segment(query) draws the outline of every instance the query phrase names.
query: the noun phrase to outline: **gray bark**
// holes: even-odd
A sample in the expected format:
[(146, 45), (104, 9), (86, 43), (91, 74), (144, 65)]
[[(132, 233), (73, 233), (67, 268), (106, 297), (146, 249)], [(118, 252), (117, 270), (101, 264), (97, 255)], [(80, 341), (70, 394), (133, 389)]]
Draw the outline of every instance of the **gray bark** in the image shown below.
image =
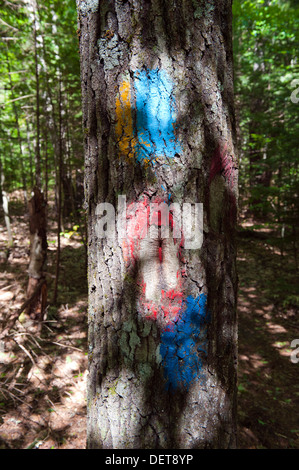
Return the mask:
[[(77, 0), (79, 28), (83, 111), (83, 128), (85, 136), (85, 202), (88, 216), (89, 348), (88, 410), (88, 448), (227, 448), (236, 446), (236, 365), (237, 351), (235, 243), (234, 238), (237, 198), (237, 166), (235, 152), (235, 135), (230, 0), (196, 1), (137, 0), (119, 1)], [(99, 238), (97, 230), (100, 220), (96, 210), (99, 203), (108, 202), (117, 208), (118, 195), (125, 195), (128, 204), (145, 201), (167, 200), (172, 203), (203, 202), (203, 243), (201, 249), (178, 249), (179, 243), (161, 238), (148, 242), (141, 240), (132, 257), (126, 247), (131, 239)], [(166, 316), (165, 292), (182, 291), (183, 301), (176, 295), (169, 301), (170, 317)], [(206, 313), (203, 304), (198, 308), (198, 300), (207, 300)], [(138, 104), (141, 93), (137, 86), (143, 86), (143, 102)], [(142, 132), (146, 133), (147, 145), (142, 147)], [(165, 142), (165, 135), (171, 136), (169, 146)], [(175, 281), (175, 271), (180, 273)]]
[(47, 244), (46, 227), (47, 223), (46, 216), (46, 205), (43, 194), (38, 187), (34, 187), (33, 195), (28, 204), (29, 214), (30, 242), (30, 260), (28, 269), (29, 279), (27, 287), (27, 299), (31, 299), (27, 308), (27, 314), (33, 319), (42, 321), (46, 306), (47, 296), (47, 284), (44, 275), (44, 270), (47, 254)]
[(2, 167), (2, 163), (0, 158), (0, 185), (2, 200), (2, 205), (4, 214), (4, 218), (7, 231), (8, 243), (8, 247), (12, 247), (13, 245), (13, 238), (10, 221), (9, 208), (9, 196), (5, 189), (5, 184), (4, 186), (5, 178), (4, 171)]

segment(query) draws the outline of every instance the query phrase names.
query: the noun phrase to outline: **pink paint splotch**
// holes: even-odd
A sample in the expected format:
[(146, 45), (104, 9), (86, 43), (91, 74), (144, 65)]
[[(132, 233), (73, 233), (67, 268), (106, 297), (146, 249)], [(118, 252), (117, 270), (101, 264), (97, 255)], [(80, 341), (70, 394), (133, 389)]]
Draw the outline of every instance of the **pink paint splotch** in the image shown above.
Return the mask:
[(236, 171), (234, 159), (232, 155), (230, 155), (227, 149), (227, 144), (222, 144), (220, 143), (217, 147), (214, 153), (211, 163), (209, 175), (209, 186), (214, 179), (216, 175), (223, 175), (224, 178), (227, 184), (228, 199), (229, 207), (229, 219), (232, 225), (234, 225), (236, 219), (237, 211), (237, 205), (236, 198), (234, 190)]
[(217, 174), (223, 174), (224, 177), (230, 188), (234, 187), (233, 186), (234, 180), (234, 162), (232, 157), (228, 153), (227, 148), (227, 144), (223, 145), (219, 144), (214, 153), (211, 164), (210, 169), (209, 180), (209, 184), (211, 183)]
[[(145, 318), (153, 320), (160, 320), (165, 325), (173, 323), (178, 317), (181, 310), (183, 299), (183, 285), (185, 276), (185, 272), (181, 252), (184, 241), (182, 233), (180, 238), (174, 238), (172, 237), (175, 226), (175, 220), (171, 211), (167, 212), (167, 219), (163, 215), (163, 207), (168, 208), (167, 202), (160, 198), (155, 198), (151, 200), (148, 196), (144, 195), (142, 199), (137, 202), (131, 203), (127, 208), (126, 218), (127, 224), (127, 237), (123, 242), (122, 248), (127, 270), (131, 270), (137, 272), (136, 279), (139, 294), (137, 299), (138, 309), (139, 313)], [(149, 261), (153, 263), (155, 267), (155, 271), (160, 273), (158, 281), (153, 279), (152, 282), (156, 282), (155, 290), (158, 292), (158, 300), (147, 298), (147, 284), (140, 268), (142, 249), (146, 251), (147, 245), (144, 245), (144, 239), (148, 245)], [(171, 287), (167, 281), (167, 277), (163, 271), (169, 263), (170, 246), (172, 255), (177, 258), (177, 269)], [(168, 223), (169, 231), (169, 238), (159, 238), (151, 240), (149, 236), (150, 227), (155, 227), (160, 229)], [(153, 203), (159, 205), (160, 210), (153, 210)]]

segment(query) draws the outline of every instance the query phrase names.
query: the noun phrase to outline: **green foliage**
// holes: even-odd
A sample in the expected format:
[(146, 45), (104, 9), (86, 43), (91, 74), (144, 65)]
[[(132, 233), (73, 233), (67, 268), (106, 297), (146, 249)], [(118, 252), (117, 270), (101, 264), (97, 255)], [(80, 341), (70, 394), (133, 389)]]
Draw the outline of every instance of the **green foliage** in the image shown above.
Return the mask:
[(74, 235), (78, 234), (78, 229), (81, 227), (78, 225), (74, 225), (72, 229), (73, 230), (65, 230), (65, 231), (60, 233), (61, 236), (63, 236), (68, 239), (70, 238)]
[[(37, 111), (40, 115), (40, 149), (42, 165), (42, 179), (44, 188), (57, 185), (59, 137), (59, 81), (61, 85), (63, 172), (63, 199), (66, 205), (70, 198), (66, 187), (76, 193), (76, 179), (83, 169), (81, 91), (78, 47), (76, 2), (72, 0), (48, 0), (37, 2), (35, 9), (30, 8), (29, 2), (20, 0), (16, 2), (1, 2), (0, 7), (0, 155), (1, 169), (5, 176), (5, 189), (33, 188), (37, 149)], [(299, 131), (299, 66), (298, 61), (299, 9), (298, 2), (282, 0), (234, 0), (233, 4), (236, 111), (239, 126), (240, 190), (241, 199), (255, 215), (260, 215), (264, 222), (272, 222), (282, 227), (284, 236), (296, 237), (296, 222), (299, 216), (298, 199), (299, 190), (297, 144)], [(35, 75), (35, 48), (38, 65), (38, 84)], [(65, 231), (65, 236), (73, 236), (77, 230)], [(39, 109), (37, 110), (37, 85), (39, 86)], [(34, 23), (36, 28), (36, 40), (34, 33)], [(75, 209), (71, 206), (69, 213)]]
[(290, 231), (296, 226), (299, 214), (298, 203), (298, 143), (299, 127), (297, 95), (296, 89), (299, 85), (299, 66), (297, 57), (299, 33), (299, 8), (297, 3), (283, 0), (235, 0), (233, 4), (234, 31), (235, 79), (236, 107), (239, 124), (240, 195), (253, 212), (265, 220), (270, 220)]
[[(75, 178), (74, 169), (82, 171), (83, 164), (80, 81), (79, 57), (78, 50), (76, 2), (69, 0), (49, 0), (42, 2), (36, 2), (36, 8), (32, 9), (29, 3), (21, 0), (17, 2), (1, 2), (0, 7), (1, 30), (0, 43), (0, 155), (7, 190), (25, 187), (30, 190), (34, 184), (35, 162), (37, 151), (37, 84), (39, 88), (40, 144), (43, 188), (54, 186), (57, 178), (59, 135), (59, 82), (61, 82), (63, 169), (65, 177), (69, 179), (75, 188)], [(38, 83), (36, 78), (35, 61), (35, 48), (38, 67)], [(36, 28), (36, 39), (34, 33), (34, 24)]]

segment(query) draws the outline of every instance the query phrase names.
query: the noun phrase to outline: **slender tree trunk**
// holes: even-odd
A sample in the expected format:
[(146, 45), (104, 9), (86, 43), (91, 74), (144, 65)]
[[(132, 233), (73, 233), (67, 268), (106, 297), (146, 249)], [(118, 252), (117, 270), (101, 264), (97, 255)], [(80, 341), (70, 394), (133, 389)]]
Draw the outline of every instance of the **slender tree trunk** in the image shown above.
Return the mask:
[[(85, 136), (85, 202), (88, 213), (89, 351), (88, 404), (88, 448), (226, 448), (236, 446), (236, 371), (237, 349), (236, 300), (237, 283), (234, 234), (237, 200), (237, 165), (236, 161), (231, 32), (231, 4), (230, 0), (194, 1), (96, 1), (78, 0), (83, 110), (83, 128)], [(182, 227), (177, 216), (165, 220), (163, 212), (188, 203), (203, 203), (203, 230), (197, 227), (195, 237), (202, 235), (203, 245), (189, 245), (187, 233), (190, 225), (183, 216)], [(143, 231), (156, 229), (156, 236), (146, 238)], [(116, 228), (113, 223), (114, 209), (118, 217)], [(162, 204), (159, 211), (153, 204)]]
[(41, 190), (41, 167), (40, 144), (40, 88), (39, 77), (38, 62), (37, 39), (36, 17), (34, 16), (33, 30), (34, 36), (34, 52), (35, 68), (36, 90), (36, 139), (35, 162), (35, 168), (36, 186)]
[(298, 246), (297, 242), (298, 238), (297, 233), (298, 227), (293, 224), (292, 227), (292, 244), (294, 256), (296, 269), (298, 272)]
[(13, 245), (13, 238), (10, 221), (9, 210), (9, 197), (5, 189), (5, 188), (4, 184), (5, 180), (4, 172), (2, 166), (2, 161), (0, 158), (0, 177), (1, 197), (3, 210), (4, 214), (4, 218), (7, 231), (8, 241), (8, 248), (12, 247)]
[(27, 143), (29, 155), (30, 174), (30, 183), (32, 189), (34, 186), (33, 167), (33, 161), (32, 154), (30, 137), (30, 133), (28, 121), (28, 116), (26, 116), (26, 127), (27, 139)]
[[(55, 178), (55, 208), (57, 214), (58, 208), (59, 189), (58, 186), (58, 173), (57, 169), (59, 165), (59, 157), (57, 157), (59, 154), (59, 122), (57, 125), (57, 120), (55, 112), (55, 108), (53, 96), (53, 92), (51, 86), (51, 78), (49, 74), (48, 65), (48, 60), (49, 60), (43, 35), (41, 36), (42, 46), (42, 53), (45, 66), (43, 71), (45, 76), (46, 84), (47, 95), (50, 103), (51, 109), (50, 119), (46, 125), (49, 130), (50, 136), (52, 141), (52, 145), (54, 150), (54, 156)], [(38, 15), (40, 18), (40, 8), (38, 2), (36, 4)], [(56, 31), (53, 24), (52, 31), (53, 35), (55, 35)], [(59, 108), (56, 113), (59, 114)]]
[(19, 122), (18, 112), (16, 104), (14, 100), (13, 84), (10, 71), (11, 72), (9, 59), (8, 52), (8, 46), (6, 51), (7, 65), (7, 69), (8, 71), (10, 84), (11, 94), (13, 102), (13, 109), (15, 118), (15, 122), (17, 131), (17, 135), (20, 153), (20, 162), (22, 179), (24, 200), (25, 208), (27, 208), (27, 189), (26, 176), (24, 166), (24, 158), (22, 141)]
[(39, 66), (38, 43), (38, 36), (39, 24), (36, 16), (37, 8), (37, 4), (36, 0), (29, 0), (28, 7), (32, 21), (33, 35), (34, 63), (35, 67), (36, 103), (35, 115), (36, 119), (35, 173), (35, 185), (33, 189), (33, 195), (28, 204), (29, 214), (30, 244), (30, 258), (28, 271), (29, 277), (27, 288), (27, 301), (26, 312), (31, 318), (40, 322), (43, 320), (47, 301), (47, 284), (44, 272), (47, 256), (47, 219), (46, 202), (42, 190), (41, 160), (40, 139), (40, 87)]
[(49, 178), (48, 165), (48, 130), (46, 125), (45, 128), (45, 198), (46, 204), (48, 201), (48, 182)]
[(61, 76), (59, 71), (59, 93), (58, 97), (59, 105), (59, 144), (58, 167), (58, 191), (57, 222), (57, 244), (56, 261), (55, 278), (53, 299), (53, 303), (56, 304), (57, 300), (58, 288), (59, 277), (60, 267), (60, 234), (62, 229), (61, 226), (61, 209), (62, 187), (62, 127), (62, 109)]
[(68, 181), (68, 185), (69, 191), (68, 196), (70, 200), (69, 202), (70, 212), (72, 215), (73, 219), (76, 218), (75, 198), (74, 193), (74, 189), (71, 158), (73, 152), (73, 148), (72, 141), (69, 128), (70, 117), (69, 102), (68, 95), (66, 92), (65, 103), (65, 107), (66, 129), (66, 162)]
[(31, 299), (31, 300), (25, 312), (34, 320), (42, 321), (46, 307), (47, 297), (47, 283), (44, 274), (44, 269), (46, 261), (47, 253), (46, 220), (46, 203), (43, 194), (38, 187), (34, 187), (34, 193), (28, 204), (29, 208), (30, 243), (30, 261), (28, 270), (29, 278), (27, 289), (27, 299)]

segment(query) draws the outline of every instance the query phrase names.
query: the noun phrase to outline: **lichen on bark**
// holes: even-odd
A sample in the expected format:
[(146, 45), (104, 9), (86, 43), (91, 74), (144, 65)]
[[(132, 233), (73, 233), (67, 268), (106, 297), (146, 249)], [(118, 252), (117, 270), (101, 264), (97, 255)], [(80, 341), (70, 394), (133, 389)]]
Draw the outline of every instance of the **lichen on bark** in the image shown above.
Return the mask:
[[(88, 447), (181, 448), (234, 447), (236, 438), (236, 281), (234, 231), (237, 200), (237, 162), (234, 149), (235, 137), (233, 94), (231, 31), (231, 4), (229, 0), (169, 2), (154, 0), (103, 1), (99, 3), (78, 0), (83, 110), (83, 128), (89, 129), (85, 136), (85, 196), (88, 213), (89, 267), (89, 340), (92, 345), (89, 366), (88, 405)], [(125, 243), (117, 239), (99, 239), (95, 228), (99, 216), (96, 211), (97, 204), (106, 202), (116, 206), (119, 195), (126, 195), (128, 208), (133, 203), (138, 210), (159, 199), (165, 203), (202, 202), (204, 210), (203, 246), (196, 250), (186, 250), (180, 239), (173, 250), (160, 239), (155, 244), (143, 244), (129, 232)], [(178, 272), (177, 283), (173, 281), (173, 269)]]

